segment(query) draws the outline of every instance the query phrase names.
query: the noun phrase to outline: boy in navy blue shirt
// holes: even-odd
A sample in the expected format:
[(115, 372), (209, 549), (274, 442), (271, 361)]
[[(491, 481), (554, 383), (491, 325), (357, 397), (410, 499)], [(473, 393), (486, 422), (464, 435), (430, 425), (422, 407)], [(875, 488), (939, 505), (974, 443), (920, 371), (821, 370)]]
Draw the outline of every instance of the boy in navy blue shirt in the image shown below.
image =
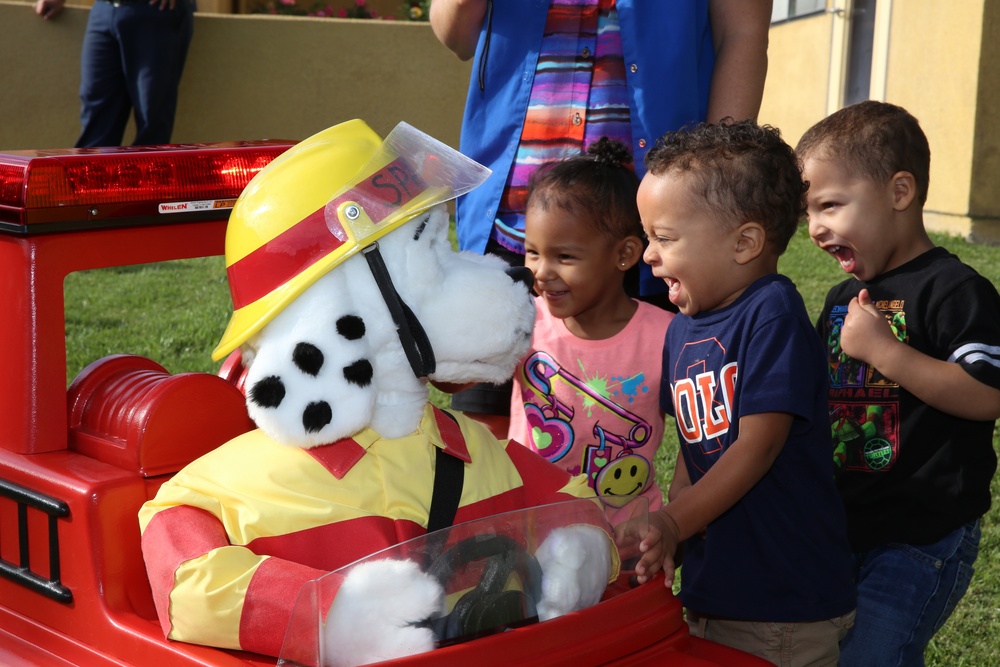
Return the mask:
[(681, 594), (692, 633), (760, 656), (780, 665), (837, 665), (838, 643), (852, 622), (855, 596), (843, 509), (835, 488), (831, 461), (824, 350), (792, 281), (777, 273), (777, 263), (801, 218), (804, 206), (804, 188), (795, 154), (773, 128), (727, 121), (666, 134), (646, 156), (647, 173), (639, 187), (638, 206), (649, 245), (643, 258), (668, 286), (670, 300), (680, 309), (665, 338), (661, 405), (676, 420), (680, 450), (666, 508), (650, 514), (650, 528), (640, 544), (642, 556), (636, 570), (641, 582), (663, 568), (671, 586), (678, 545), (685, 543)]

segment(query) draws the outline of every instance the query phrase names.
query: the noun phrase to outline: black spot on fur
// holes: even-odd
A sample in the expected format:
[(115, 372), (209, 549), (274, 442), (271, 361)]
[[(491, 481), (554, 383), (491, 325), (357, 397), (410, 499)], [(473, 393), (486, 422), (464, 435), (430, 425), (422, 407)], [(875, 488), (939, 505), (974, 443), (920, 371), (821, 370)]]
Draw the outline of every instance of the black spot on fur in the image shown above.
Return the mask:
[(417, 227), (413, 236), (414, 241), (420, 240), (419, 239), (425, 230), (427, 225), (429, 221), (429, 216), (427, 216), (419, 223)]
[(322, 367), (324, 360), (324, 355), (317, 347), (309, 343), (301, 342), (295, 346), (292, 357), (293, 362), (302, 372), (315, 377), (319, 372)]
[(312, 433), (320, 431), (324, 427), (332, 421), (332, 410), (329, 404), (324, 401), (310, 403), (303, 412), (302, 422), (306, 431)]
[(364, 322), (361, 317), (354, 315), (345, 315), (337, 320), (336, 326), (338, 334), (348, 340), (357, 340), (363, 337), (366, 331)]
[(275, 408), (280, 405), (285, 396), (285, 388), (281, 379), (276, 376), (269, 376), (254, 384), (250, 391), (250, 399), (256, 404), (265, 408)]
[(366, 387), (370, 385), (373, 374), (373, 369), (371, 363), (366, 359), (360, 359), (343, 368), (343, 373), (345, 378), (348, 382), (361, 387)]

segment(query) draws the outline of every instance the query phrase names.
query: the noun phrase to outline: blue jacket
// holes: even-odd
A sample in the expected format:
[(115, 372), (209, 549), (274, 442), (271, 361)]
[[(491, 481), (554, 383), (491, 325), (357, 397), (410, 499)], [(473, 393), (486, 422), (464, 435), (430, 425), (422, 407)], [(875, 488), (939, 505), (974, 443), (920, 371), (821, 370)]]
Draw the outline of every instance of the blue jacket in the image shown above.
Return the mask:
[[(481, 253), (485, 250), (500, 197), (519, 143), (550, 0), (504, 0), (489, 4), (476, 51), (463, 122), (460, 151), (494, 170), (487, 182), (457, 201), (457, 228), (460, 248)], [(644, 174), (643, 159), (646, 151), (660, 135), (706, 117), (710, 82), (715, 58), (708, 12), (709, 0), (616, 0), (629, 90), (633, 151), (638, 176)]]

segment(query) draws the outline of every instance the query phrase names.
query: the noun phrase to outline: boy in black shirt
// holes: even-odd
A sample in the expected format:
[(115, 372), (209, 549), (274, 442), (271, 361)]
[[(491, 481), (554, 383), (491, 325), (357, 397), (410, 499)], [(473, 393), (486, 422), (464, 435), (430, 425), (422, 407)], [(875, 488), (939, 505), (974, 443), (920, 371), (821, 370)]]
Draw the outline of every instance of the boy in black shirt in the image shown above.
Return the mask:
[(928, 239), (921, 211), (927, 195), (930, 155), (927, 140), (914, 117), (899, 107), (870, 100), (838, 111), (806, 131), (797, 148), (808, 184), (809, 236), (854, 276), (830, 290), (817, 326), (829, 352), (831, 426), (840, 492), (847, 511), (849, 535), (856, 559), (859, 590), (856, 623), (840, 646), (844, 665), (923, 665), (923, 651), (969, 586), (980, 539), (979, 518), (990, 508), (990, 481), (998, 463), (992, 445), (993, 424), (1000, 415), (1000, 295), (990, 282)]

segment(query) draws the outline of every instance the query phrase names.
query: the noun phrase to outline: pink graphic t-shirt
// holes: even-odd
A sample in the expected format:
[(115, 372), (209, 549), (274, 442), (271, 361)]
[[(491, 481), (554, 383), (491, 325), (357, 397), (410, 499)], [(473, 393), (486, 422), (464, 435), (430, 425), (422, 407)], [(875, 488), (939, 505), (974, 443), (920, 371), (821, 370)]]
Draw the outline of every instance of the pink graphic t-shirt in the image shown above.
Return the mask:
[(663, 497), (655, 477), (654, 456), (662, 441), (665, 417), (658, 403), (665, 333), (673, 314), (642, 302), (626, 327), (614, 337), (602, 340), (584, 340), (571, 334), (561, 319), (553, 317), (543, 303), (536, 301), (537, 314), (531, 349), (515, 370), (511, 409), (509, 437), (525, 445), (572, 474), (586, 474), (590, 484), (606, 504), (619, 507), (640, 494), (648, 498), (650, 511), (661, 508)]

